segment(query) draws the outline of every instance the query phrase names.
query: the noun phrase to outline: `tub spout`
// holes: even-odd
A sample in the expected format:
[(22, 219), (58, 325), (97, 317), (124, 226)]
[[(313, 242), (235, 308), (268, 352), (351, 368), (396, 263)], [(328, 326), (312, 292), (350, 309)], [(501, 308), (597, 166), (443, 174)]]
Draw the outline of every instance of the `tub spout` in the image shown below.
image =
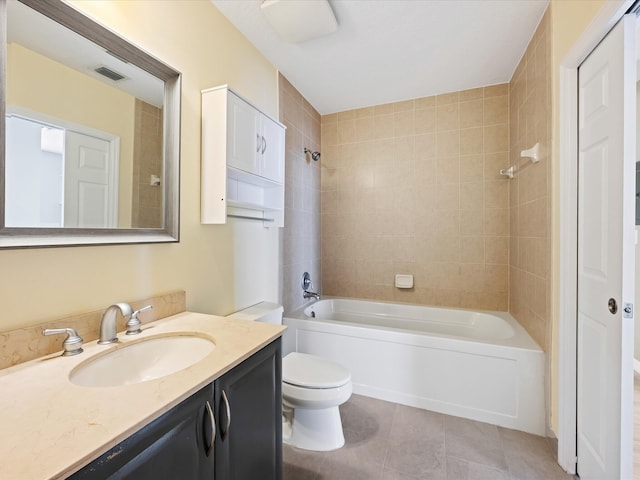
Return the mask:
[(306, 299), (311, 298), (315, 298), (316, 300), (320, 300), (320, 295), (317, 293), (310, 291), (304, 290), (303, 293), (303, 298)]

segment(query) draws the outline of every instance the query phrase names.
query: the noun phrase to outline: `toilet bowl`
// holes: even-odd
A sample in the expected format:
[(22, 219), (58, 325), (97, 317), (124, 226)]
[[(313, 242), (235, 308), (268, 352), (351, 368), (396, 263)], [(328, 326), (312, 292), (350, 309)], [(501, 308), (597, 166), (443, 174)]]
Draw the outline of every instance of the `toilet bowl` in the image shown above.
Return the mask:
[[(320, 357), (296, 352), (291, 352), (282, 359), (283, 432), (283, 442), (302, 449), (321, 451), (335, 450), (343, 446), (345, 442), (340, 415), (339, 407), (349, 399), (352, 393), (352, 385), (350, 372), (339, 364)], [(283, 306), (271, 303), (263, 302), (230, 315), (230, 317), (272, 323), (282, 323)]]
[(284, 357), (282, 365), (283, 379), (282, 391), (285, 410), (285, 425), (283, 431), (284, 442), (303, 449), (322, 451), (334, 450), (343, 446), (345, 442), (342, 427), (339, 407), (349, 399), (352, 393), (351, 375), (348, 370), (336, 363), (320, 357), (293, 352)]

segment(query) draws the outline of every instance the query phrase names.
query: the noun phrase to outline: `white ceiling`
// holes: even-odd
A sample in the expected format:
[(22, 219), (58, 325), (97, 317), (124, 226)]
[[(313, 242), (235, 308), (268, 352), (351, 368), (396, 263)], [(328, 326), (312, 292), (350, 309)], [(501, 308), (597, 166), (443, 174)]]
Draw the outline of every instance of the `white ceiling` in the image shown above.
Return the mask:
[(330, 0), (338, 22), (338, 29), (334, 34), (297, 44), (283, 42), (267, 22), (260, 9), (261, 0), (212, 0), (215, 6), (265, 55), (320, 113), (324, 114), (506, 82), (510, 80), (550, 0)]

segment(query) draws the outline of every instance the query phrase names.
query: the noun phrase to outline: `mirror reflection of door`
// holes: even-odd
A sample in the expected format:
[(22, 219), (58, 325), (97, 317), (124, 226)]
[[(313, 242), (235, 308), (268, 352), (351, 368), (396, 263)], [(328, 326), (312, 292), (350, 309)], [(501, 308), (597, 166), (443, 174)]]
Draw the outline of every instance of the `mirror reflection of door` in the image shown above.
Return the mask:
[(6, 225), (10, 227), (46, 227), (113, 228), (117, 226), (118, 198), (118, 164), (119, 140), (115, 136), (93, 130), (89, 132), (79, 126), (63, 126), (16, 115), (7, 115), (6, 172), (6, 186), (5, 205)]

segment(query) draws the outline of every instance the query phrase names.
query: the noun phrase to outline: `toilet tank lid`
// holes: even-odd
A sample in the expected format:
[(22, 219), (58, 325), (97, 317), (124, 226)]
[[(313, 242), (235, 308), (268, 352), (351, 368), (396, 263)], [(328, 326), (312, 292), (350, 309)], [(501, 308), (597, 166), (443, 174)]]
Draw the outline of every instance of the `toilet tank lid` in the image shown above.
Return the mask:
[(282, 319), (283, 307), (279, 304), (268, 302), (261, 302), (250, 307), (238, 311), (227, 316), (229, 318), (244, 319), (254, 321), (261, 321), (269, 323), (281, 323)]
[(283, 382), (299, 387), (323, 389), (340, 387), (348, 383), (351, 379), (350, 372), (340, 364), (321, 357), (297, 352), (292, 352), (285, 356), (282, 361), (282, 370)]

